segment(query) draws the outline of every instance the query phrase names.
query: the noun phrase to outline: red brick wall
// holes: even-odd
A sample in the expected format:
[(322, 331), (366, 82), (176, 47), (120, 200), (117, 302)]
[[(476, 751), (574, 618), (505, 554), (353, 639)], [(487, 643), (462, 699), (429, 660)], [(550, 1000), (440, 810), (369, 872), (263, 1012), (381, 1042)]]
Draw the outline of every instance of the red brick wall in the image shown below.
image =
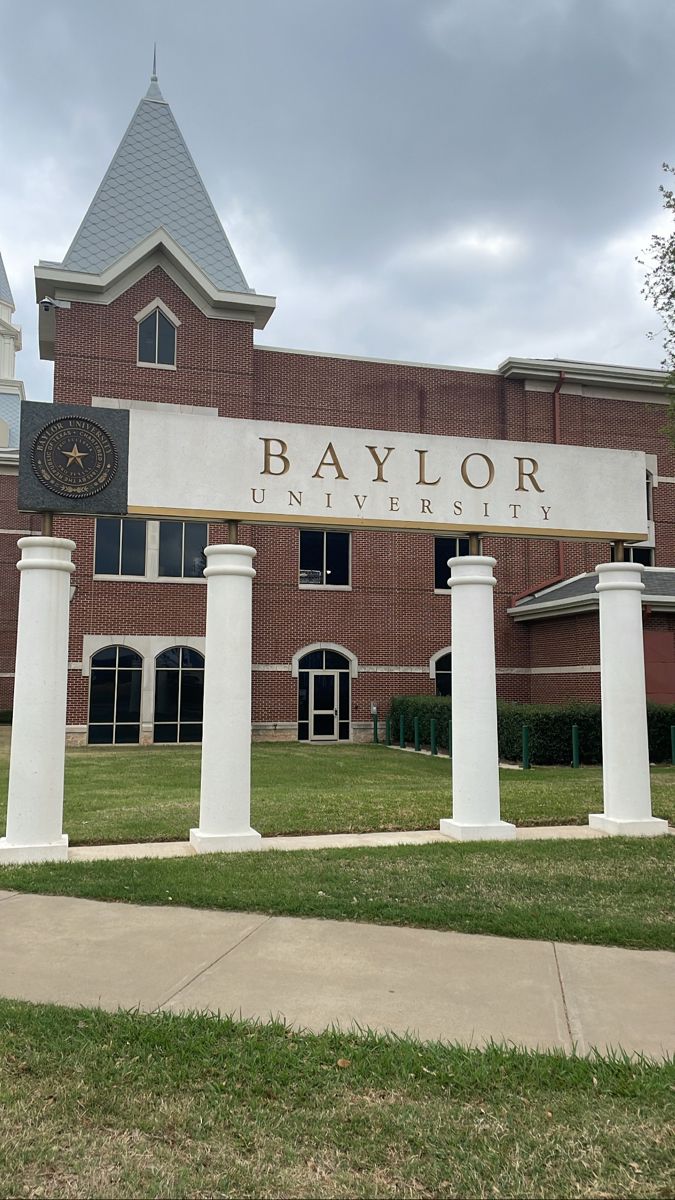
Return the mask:
[[(252, 327), (246, 322), (208, 319), (158, 266), (110, 305), (73, 303), (69, 310), (57, 310), (54, 398), (59, 402), (90, 404), (92, 396), (214, 406), (225, 415), (454, 435), (553, 441), (554, 427), (553, 397), (488, 372), (447, 370), (288, 353), (253, 347)], [(299, 648), (320, 640), (343, 645), (358, 657), (360, 666), (425, 667), (424, 673), (361, 672), (353, 687), (353, 720), (367, 720), (372, 700), (385, 710), (393, 693), (434, 690), (427, 669), (430, 656), (450, 643), (450, 600), (433, 592), (433, 536), (425, 534), (354, 531), (352, 539), (352, 591), (344, 592), (298, 590), (298, 530), (242, 526), (239, 537), (258, 548), (254, 589), (254, 663), (287, 664)], [(597, 614), (516, 625), (506, 611), (516, 596), (558, 577), (590, 570), (610, 556), (607, 545), (485, 537), (484, 550), (497, 558), (495, 601), (499, 695), (505, 699), (562, 700), (572, 696), (598, 698), (598, 674), (529, 674), (529, 668), (597, 664)], [(203, 585), (93, 581), (93, 521), (57, 519), (54, 531), (76, 540), (76, 594), (71, 609), (71, 661), (81, 660), (83, 634), (154, 633), (177, 638), (204, 633), (205, 589)], [(561, 395), (561, 438), (565, 443), (639, 449), (659, 455), (659, 472), (675, 476), (675, 455), (664, 434), (664, 408), (640, 403)], [(159, 296), (179, 318), (176, 371), (136, 366), (136, 313)], [(254, 672), (254, 721), (295, 721), (296, 683), (287, 672)], [(664, 484), (654, 490), (658, 564), (675, 563), (675, 488)], [(13, 658), (11, 629), (16, 601), (14, 562), (2, 585), (6, 660)], [(71, 670), (69, 723), (85, 724), (87, 681)], [(224, 528), (211, 526), (210, 541), (225, 540)]]

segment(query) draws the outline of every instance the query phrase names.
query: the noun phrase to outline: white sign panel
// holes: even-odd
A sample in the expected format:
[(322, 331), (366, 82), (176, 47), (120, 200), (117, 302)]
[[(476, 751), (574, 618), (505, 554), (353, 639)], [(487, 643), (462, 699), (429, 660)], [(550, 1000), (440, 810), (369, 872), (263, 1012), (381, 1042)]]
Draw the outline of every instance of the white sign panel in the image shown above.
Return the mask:
[(151, 516), (175, 516), (301, 526), (397, 528), (592, 539), (640, 541), (647, 537), (646, 466), (644, 453), (547, 444), (433, 436), (419, 434), (223, 418), (203, 413), (173, 411), (168, 408), (130, 410), (129, 512)]

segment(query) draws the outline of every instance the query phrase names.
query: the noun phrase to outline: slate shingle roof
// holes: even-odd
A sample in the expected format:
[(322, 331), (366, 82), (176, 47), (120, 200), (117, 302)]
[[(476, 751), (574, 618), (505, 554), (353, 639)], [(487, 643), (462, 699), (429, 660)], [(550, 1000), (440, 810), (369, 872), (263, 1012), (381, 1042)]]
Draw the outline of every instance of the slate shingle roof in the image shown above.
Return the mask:
[[(599, 577), (594, 573), (588, 573), (563, 583), (544, 590), (535, 595), (519, 600), (515, 606), (517, 610), (526, 610), (530, 607), (553, 601), (567, 601), (581, 597), (598, 598), (595, 589)], [(643, 582), (645, 586), (644, 596), (656, 596), (675, 599), (675, 570), (644, 568), (643, 573)]]
[(11, 290), (7, 276), (2, 259), (2, 255), (0, 253), (0, 301), (10, 305), (14, 310), (14, 302)]
[(99, 274), (161, 226), (165, 229), (219, 290), (239, 292), (251, 292), (169, 106), (164, 100), (155, 79), (141, 101), (97, 192), (62, 263), (68, 270)]

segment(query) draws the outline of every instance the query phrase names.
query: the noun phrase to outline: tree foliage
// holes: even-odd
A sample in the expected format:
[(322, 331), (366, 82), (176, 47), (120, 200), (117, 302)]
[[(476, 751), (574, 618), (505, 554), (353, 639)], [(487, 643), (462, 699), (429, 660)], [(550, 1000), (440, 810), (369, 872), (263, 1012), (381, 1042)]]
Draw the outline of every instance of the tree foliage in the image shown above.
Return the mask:
[[(675, 189), (662, 183), (659, 189), (662, 196), (663, 208), (673, 221), (669, 231), (652, 235), (649, 246), (645, 253), (649, 262), (642, 293), (653, 305), (663, 323), (661, 331), (648, 334), (650, 338), (663, 337), (664, 356), (661, 366), (670, 373), (666, 385), (671, 391), (671, 400), (669, 408), (668, 431), (671, 440), (675, 445), (675, 396), (672, 391), (675, 387)], [(664, 162), (663, 169), (668, 175), (675, 176), (675, 167)], [(643, 266), (645, 260), (639, 260)]]

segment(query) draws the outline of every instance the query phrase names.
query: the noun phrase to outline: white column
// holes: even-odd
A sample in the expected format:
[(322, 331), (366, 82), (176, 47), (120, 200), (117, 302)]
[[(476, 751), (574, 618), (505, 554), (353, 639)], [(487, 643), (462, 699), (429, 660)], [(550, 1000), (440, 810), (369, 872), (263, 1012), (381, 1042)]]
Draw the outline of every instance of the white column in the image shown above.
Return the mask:
[(231, 544), (206, 547), (207, 610), (205, 650), (204, 705), (199, 828), (190, 830), (190, 842), (198, 853), (256, 849), (261, 846), (261, 835), (250, 827), (251, 689), (252, 657), (252, 581), (256, 573), (251, 563), (257, 551), (250, 547)]
[(20, 538), (18, 545), (23, 554), (17, 568), (21, 571), (6, 836), (0, 839), (0, 864), (67, 859), (68, 839), (62, 830), (68, 657), (70, 578), (75, 567), (70, 558), (76, 544), (72, 540), (41, 536)]
[(450, 837), (463, 840), (486, 840), (515, 838), (515, 826), (500, 820), (499, 764), (497, 726), (493, 592), (496, 582), (493, 575), (495, 558), (480, 556), (450, 558), (452, 677), (452, 748), (453, 816), (440, 822), (440, 832)]
[(625, 562), (603, 564), (596, 567), (599, 579), (596, 589), (599, 595), (604, 813), (589, 815), (589, 826), (613, 835), (654, 836), (667, 833), (667, 821), (652, 817), (651, 803), (641, 594), (644, 589), (641, 565)]

